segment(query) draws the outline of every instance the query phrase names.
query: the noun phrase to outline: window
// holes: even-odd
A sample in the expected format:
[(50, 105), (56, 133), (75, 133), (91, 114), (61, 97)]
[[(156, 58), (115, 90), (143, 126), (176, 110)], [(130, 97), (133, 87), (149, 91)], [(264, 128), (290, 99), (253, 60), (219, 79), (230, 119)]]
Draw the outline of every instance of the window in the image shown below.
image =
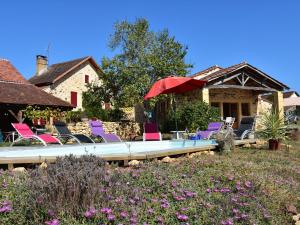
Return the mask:
[(71, 104), (75, 107), (77, 107), (77, 92), (71, 92)]
[(89, 81), (89, 75), (85, 75), (85, 83), (87, 83), (88, 85)]
[(242, 112), (242, 116), (250, 116), (250, 110), (249, 103), (242, 103), (241, 106)]

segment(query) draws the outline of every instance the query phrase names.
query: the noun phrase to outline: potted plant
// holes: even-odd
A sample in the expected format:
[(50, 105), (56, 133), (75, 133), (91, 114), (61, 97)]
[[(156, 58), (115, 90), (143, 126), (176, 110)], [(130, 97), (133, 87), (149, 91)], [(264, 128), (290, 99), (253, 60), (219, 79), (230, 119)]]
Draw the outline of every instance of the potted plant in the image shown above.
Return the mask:
[(286, 127), (284, 123), (284, 119), (278, 111), (274, 110), (271, 110), (273, 111), (263, 114), (261, 121), (261, 123), (262, 129), (261, 129), (257, 132), (258, 136), (266, 140), (268, 140), (269, 144), (269, 149), (272, 150), (278, 150), (281, 141), (286, 139)]

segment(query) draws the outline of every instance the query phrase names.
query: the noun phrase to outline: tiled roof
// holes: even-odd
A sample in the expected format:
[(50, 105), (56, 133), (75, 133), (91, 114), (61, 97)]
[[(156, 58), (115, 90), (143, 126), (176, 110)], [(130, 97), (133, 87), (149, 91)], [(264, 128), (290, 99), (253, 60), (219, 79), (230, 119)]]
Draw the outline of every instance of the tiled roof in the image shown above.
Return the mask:
[(195, 74), (190, 77), (195, 78), (197, 79), (198, 77), (199, 79), (204, 76), (215, 71), (217, 71), (222, 69), (224, 69), (216, 65), (215, 65), (213, 66), (212, 66), (206, 69), (196, 73), (197, 74)]
[[(196, 79), (204, 80), (210, 82), (220, 77), (229, 75), (234, 72), (245, 67), (249, 68), (256, 71), (263, 76), (267, 78), (273, 82), (280, 86), (284, 89), (288, 89), (290, 88), (286, 85), (278, 81), (265, 73), (249, 64), (246, 62), (241, 62), (243, 63), (236, 64), (232, 66), (225, 68), (217, 67), (220, 69), (214, 72), (208, 73), (206, 74), (208, 75), (198, 76), (197, 75), (198, 73), (192, 76), (193, 77)], [(213, 67), (211, 67), (207, 69), (208, 70), (212, 70)], [(202, 73), (206, 70), (204, 70), (199, 73)]]
[(73, 108), (69, 103), (64, 101), (49, 94), (35, 86), (31, 84), (27, 81), (25, 79), (15, 67), (7, 60), (0, 59), (0, 104), (28, 105), (54, 106)]
[(41, 86), (51, 84), (65, 75), (85, 62), (89, 60), (96, 66), (98, 67), (94, 60), (93, 60), (91, 56), (86, 56), (88, 57), (85, 57), (73, 60), (55, 64), (53, 64), (46, 69), (40, 74), (39, 75), (35, 75), (29, 79), (29, 82), (38, 86)]
[(23, 83), (29, 83), (26, 80), (19, 72), (8, 60), (4, 59), (0, 59), (0, 80), (3, 81), (7, 81)]
[(219, 70), (210, 74), (209, 75), (204, 77), (203, 79), (207, 81), (220, 77), (221, 77), (226, 74), (230, 73), (238, 69), (247, 64), (246, 62), (241, 62), (243, 63), (236, 64), (232, 66), (225, 68)]
[(284, 106), (300, 106), (300, 97), (295, 97), (291, 98), (285, 98), (284, 101)]
[(298, 98), (299, 96), (299, 94), (295, 91), (287, 91), (289, 92), (284, 92), (283, 95), (284, 98), (289, 98), (290, 97), (295, 93)]
[(4, 104), (27, 105), (33, 105), (50, 106), (65, 107), (72, 108), (72, 106), (68, 103), (47, 93), (34, 85), (21, 83), (11, 82), (0, 81), (0, 93), (1, 91), (0, 100), (0, 104)]

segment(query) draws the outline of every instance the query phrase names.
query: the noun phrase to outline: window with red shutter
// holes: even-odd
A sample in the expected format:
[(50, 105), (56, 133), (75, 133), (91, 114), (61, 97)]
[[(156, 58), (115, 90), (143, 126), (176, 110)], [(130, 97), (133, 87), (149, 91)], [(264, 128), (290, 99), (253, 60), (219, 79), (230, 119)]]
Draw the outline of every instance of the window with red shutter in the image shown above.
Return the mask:
[(77, 107), (77, 92), (71, 92), (71, 104), (76, 107)]
[(89, 75), (85, 75), (85, 83), (89, 83)]

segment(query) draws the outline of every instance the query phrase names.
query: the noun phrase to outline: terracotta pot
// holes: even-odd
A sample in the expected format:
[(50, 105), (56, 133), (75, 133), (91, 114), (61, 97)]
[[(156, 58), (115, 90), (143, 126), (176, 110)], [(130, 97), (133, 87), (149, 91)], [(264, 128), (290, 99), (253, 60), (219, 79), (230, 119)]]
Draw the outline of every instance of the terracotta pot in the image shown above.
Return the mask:
[(270, 139), (269, 142), (269, 150), (278, 150), (279, 148), (279, 140), (274, 139)]

